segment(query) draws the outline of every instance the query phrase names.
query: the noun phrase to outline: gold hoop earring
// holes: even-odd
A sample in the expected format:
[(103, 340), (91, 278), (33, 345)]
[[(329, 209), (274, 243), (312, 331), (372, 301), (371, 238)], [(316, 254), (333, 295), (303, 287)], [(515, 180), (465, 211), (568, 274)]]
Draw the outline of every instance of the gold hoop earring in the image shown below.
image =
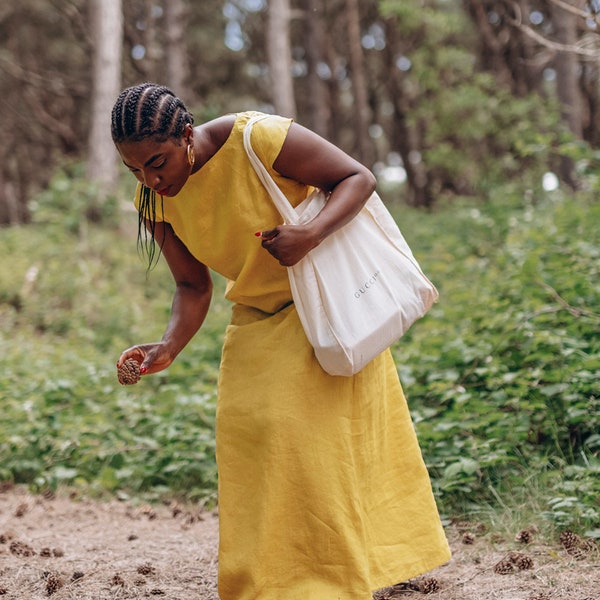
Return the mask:
[(193, 146), (190, 144), (188, 144), (187, 149), (187, 157), (188, 163), (190, 167), (193, 167), (195, 162), (195, 155)]

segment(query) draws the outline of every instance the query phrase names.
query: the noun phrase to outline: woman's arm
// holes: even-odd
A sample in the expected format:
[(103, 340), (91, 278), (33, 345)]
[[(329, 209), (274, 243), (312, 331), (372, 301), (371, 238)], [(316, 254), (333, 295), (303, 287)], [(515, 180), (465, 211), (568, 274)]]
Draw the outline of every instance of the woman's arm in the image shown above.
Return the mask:
[(364, 166), (337, 147), (311, 131), (293, 122), (290, 127), (285, 141), (279, 154), (273, 165), (276, 171), (286, 177), (331, 192), (328, 202), (318, 216), (308, 224), (299, 226), (280, 226), (262, 233), (262, 244), (283, 266), (290, 266), (296, 263), (308, 252), (319, 244), (329, 235), (350, 221), (360, 210), (375, 189), (376, 183), (374, 175)]
[(208, 268), (192, 256), (183, 243), (177, 237), (168, 223), (156, 222), (154, 234), (157, 245), (162, 245), (162, 251), (176, 283), (170, 318), (161, 342), (138, 345), (125, 350), (121, 355), (117, 364), (119, 368), (127, 358), (135, 358), (140, 364), (142, 373), (148, 374), (157, 372), (167, 368), (200, 328), (207, 314), (212, 294), (212, 282)]

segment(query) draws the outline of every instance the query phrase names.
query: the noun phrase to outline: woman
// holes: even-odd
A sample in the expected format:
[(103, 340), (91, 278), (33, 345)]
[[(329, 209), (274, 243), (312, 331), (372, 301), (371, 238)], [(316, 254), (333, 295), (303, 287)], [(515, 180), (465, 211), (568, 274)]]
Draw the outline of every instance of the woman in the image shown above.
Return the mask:
[(234, 303), (231, 324), (227, 327), (220, 369), (216, 427), (220, 529), (219, 562), (219, 592), (222, 600), (369, 600), (373, 590), (411, 578), (447, 561), (449, 552), (402, 390), (389, 349), (352, 377), (333, 377), (322, 371), (305, 336), (292, 302), (286, 269), (357, 214), (375, 187), (374, 176), (363, 166), (320, 137), (288, 119), (271, 115), (255, 124), (251, 144), (289, 200), (296, 206), (313, 186), (332, 192), (320, 216), (304, 226), (285, 226), (247, 158), (242, 141), (243, 128), (254, 112), (228, 115), (196, 127), (185, 105), (168, 89), (151, 83), (123, 90), (112, 111), (112, 136), (124, 163), (139, 181), (136, 202), (140, 215), (140, 237), (164, 255), (176, 283), (171, 315), (161, 342), (130, 347), (119, 357), (118, 366), (131, 357), (140, 362), (143, 375), (166, 369), (201, 327), (209, 306), (212, 290), (209, 268), (228, 278), (226, 297)]

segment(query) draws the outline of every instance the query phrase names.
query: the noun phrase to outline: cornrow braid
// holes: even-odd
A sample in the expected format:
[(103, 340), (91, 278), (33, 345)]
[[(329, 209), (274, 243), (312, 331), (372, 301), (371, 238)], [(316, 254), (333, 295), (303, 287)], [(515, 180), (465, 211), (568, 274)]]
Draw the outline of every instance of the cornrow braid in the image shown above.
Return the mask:
[(111, 120), (111, 130), (113, 141), (117, 143), (128, 141), (139, 141), (151, 137), (163, 142), (170, 137), (178, 138), (182, 135), (187, 124), (193, 124), (193, 117), (184, 104), (169, 88), (152, 83), (143, 83), (123, 90), (113, 106)]
[[(124, 89), (118, 97), (113, 107), (111, 117), (111, 134), (115, 145), (123, 142), (138, 142), (148, 138), (161, 142), (171, 138), (179, 139), (183, 134), (187, 124), (193, 125), (193, 116), (181, 100), (167, 87), (152, 83), (143, 83)], [(138, 239), (138, 249), (148, 257), (148, 270), (154, 266), (160, 255), (156, 256), (155, 236), (157, 200), (155, 191), (142, 184), (139, 195)], [(161, 197), (160, 202), (161, 210), (164, 216)]]

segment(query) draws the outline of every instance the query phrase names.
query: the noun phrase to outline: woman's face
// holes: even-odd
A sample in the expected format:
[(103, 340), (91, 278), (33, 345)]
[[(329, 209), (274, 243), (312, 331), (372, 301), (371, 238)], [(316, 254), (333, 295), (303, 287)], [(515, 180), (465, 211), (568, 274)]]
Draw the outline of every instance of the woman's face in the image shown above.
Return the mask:
[(190, 174), (191, 168), (187, 158), (187, 145), (192, 142), (184, 137), (180, 139), (171, 138), (162, 142), (152, 138), (148, 138), (135, 142), (124, 141), (115, 145), (124, 163), (139, 181), (162, 196), (174, 196), (182, 189)]

